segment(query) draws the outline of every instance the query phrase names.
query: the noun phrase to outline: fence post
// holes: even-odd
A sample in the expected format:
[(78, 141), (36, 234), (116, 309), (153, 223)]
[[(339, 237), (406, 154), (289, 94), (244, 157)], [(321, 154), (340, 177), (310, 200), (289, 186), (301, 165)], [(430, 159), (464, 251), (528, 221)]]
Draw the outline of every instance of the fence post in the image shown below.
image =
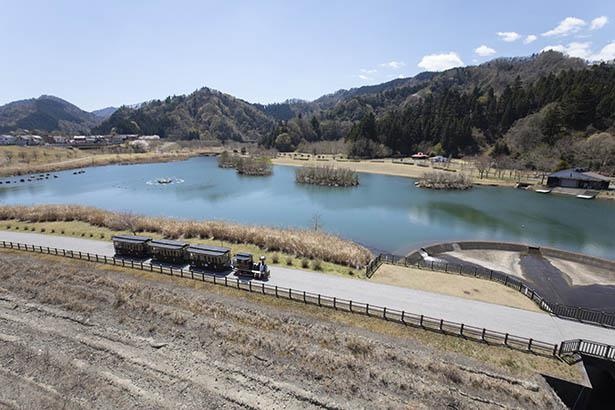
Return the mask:
[(277, 299), (278, 296), (278, 287), (276, 284), (275, 289), (275, 295)]
[(489, 280), (492, 280), (493, 276), (493, 270), (490, 270), (490, 275)]
[(439, 323), (439, 330), (442, 331), (443, 331), (443, 319), (441, 319)]
[(528, 344), (528, 351), (530, 351), (531, 353), (531, 349), (533, 340), (534, 339), (530, 338)]
[(336, 309), (336, 297), (333, 297), (333, 308)]
[(349, 307), (351, 313), (352, 311), (352, 300), (349, 301)]
[(509, 345), (507, 344), (509, 335), (507, 332), (505, 335), (504, 341), (504, 345), (507, 346)]
[(420, 319), (419, 323), (420, 327), (424, 327), (423, 326), (424, 315), (420, 315)]
[(465, 324), (461, 323), (460, 328), (460, 335), (463, 336), (464, 325)]
[(486, 330), (485, 328), (482, 329), (481, 340), (484, 342), (486, 342), (485, 338)]
[(249, 291), (252, 292), (252, 282), (251, 281), (247, 282), (249, 283)]
[(402, 310), (401, 317), (401, 321), (404, 325), (405, 323), (405, 311)]
[(507, 276), (506, 274), (505, 279), (504, 285), (507, 286), (508, 282), (508, 274)]
[(318, 294), (318, 306), (321, 306), (321, 296), (322, 295)]
[(265, 294), (265, 285), (266, 284), (262, 283), (261, 282), (262, 294)]

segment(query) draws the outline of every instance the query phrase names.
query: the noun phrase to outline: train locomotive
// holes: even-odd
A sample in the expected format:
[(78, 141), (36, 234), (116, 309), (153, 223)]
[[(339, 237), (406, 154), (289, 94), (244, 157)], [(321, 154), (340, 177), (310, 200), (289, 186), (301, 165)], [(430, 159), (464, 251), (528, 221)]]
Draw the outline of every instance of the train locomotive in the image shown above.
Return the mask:
[(185, 242), (161, 239), (152, 239), (144, 236), (122, 235), (117, 235), (112, 237), (116, 257), (143, 260), (151, 259), (153, 263), (181, 266), (189, 265), (190, 270), (195, 271), (232, 272), (238, 276), (248, 276), (255, 279), (267, 280), (271, 274), (263, 255), (256, 264), (252, 254), (246, 253), (238, 253), (231, 259), (231, 249), (208, 245), (193, 245)]

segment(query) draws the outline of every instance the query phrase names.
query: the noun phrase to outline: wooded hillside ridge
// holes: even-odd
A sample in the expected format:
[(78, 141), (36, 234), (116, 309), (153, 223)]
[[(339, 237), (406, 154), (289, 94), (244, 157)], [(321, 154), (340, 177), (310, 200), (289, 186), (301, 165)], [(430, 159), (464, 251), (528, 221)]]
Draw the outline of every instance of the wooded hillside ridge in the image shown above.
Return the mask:
[[(584, 166), (610, 174), (615, 173), (615, 136), (615, 65), (611, 63), (592, 64), (551, 50), (528, 57), (500, 58), (475, 66), (459, 67), (436, 73), (422, 73), (410, 78), (398, 79), (385, 83), (334, 92), (310, 102), (296, 99), (269, 105), (253, 104), (209, 88), (202, 88), (188, 95), (172, 96), (131, 107), (121, 107), (99, 125), (88, 128), (95, 133), (156, 134), (168, 139), (236, 141), (257, 143), (286, 153), (316, 142), (345, 141), (349, 156), (363, 158), (403, 156), (419, 151), (454, 157), (483, 154), (513, 162), (517, 166), (529, 169), (553, 169), (563, 166)], [(10, 119), (9, 105), (0, 107), (0, 125), (5, 131), (28, 124), (35, 130), (40, 113), (18, 121)], [(42, 123), (41, 129), (52, 132), (65, 123), (54, 120)], [(587, 158), (587, 152), (607, 154), (596, 157)], [(76, 123), (85, 128), (88, 123), (84, 120)]]

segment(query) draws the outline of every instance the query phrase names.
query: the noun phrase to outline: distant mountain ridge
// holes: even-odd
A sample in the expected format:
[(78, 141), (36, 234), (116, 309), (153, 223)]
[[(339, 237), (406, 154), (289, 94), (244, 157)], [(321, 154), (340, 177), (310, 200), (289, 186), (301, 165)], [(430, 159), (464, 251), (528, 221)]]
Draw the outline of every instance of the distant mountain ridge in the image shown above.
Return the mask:
[(312, 101), (294, 99), (274, 104), (252, 104), (224, 93), (204, 87), (188, 95), (174, 96), (118, 108), (108, 107), (88, 113), (57, 97), (42, 96), (37, 99), (18, 101), (0, 107), (0, 131), (4, 132), (25, 129), (45, 132), (148, 133), (158, 134), (165, 138), (190, 139), (229, 139), (243, 141), (263, 141), (272, 143), (271, 139), (278, 121), (291, 122), (301, 117), (316, 116), (324, 129), (318, 130), (302, 124), (297, 125), (293, 135), (305, 140), (330, 139), (345, 137), (353, 124), (372, 111), (377, 117), (410, 104), (416, 104), (427, 96), (447, 90), (469, 92), (475, 88), (483, 89), (492, 88), (497, 96), (518, 77), (525, 85), (545, 76), (567, 70), (582, 70), (588, 67), (583, 60), (566, 57), (556, 52), (547, 52), (529, 57), (496, 59), (477, 66), (455, 68), (442, 72), (422, 72), (413, 77), (396, 79), (388, 82), (333, 92)]
[(85, 111), (74, 105), (60, 98), (54, 96), (42, 95), (41, 97), (12, 102), (0, 107), (0, 132), (21, 131), (26, 130), (38, 132), (87, 133), (93, 127), (99, 124), (100, 120), (96, 115)]

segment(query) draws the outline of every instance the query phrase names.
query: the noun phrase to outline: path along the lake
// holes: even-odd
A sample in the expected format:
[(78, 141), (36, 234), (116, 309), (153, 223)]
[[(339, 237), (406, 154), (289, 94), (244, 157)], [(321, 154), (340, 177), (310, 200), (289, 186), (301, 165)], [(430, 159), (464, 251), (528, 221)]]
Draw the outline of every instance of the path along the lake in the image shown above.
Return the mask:
[[(615, 330), (557, 318), (545, 313), (534, 312), (439, 294), (375, 283), (365, 280), (347, 278), (315, 272), (272, 266), (269, 284), (304, 291), (366, 303), (447, 320), (551, 343), (558, 343), (564, 340), (575, 339), (586, 339), (615, 345)], [(0, 231), (0, 240), (24, 243), (29, 245), (54, 247), (109, 256), (114, 254), (112, 242), (40, 234)]]

